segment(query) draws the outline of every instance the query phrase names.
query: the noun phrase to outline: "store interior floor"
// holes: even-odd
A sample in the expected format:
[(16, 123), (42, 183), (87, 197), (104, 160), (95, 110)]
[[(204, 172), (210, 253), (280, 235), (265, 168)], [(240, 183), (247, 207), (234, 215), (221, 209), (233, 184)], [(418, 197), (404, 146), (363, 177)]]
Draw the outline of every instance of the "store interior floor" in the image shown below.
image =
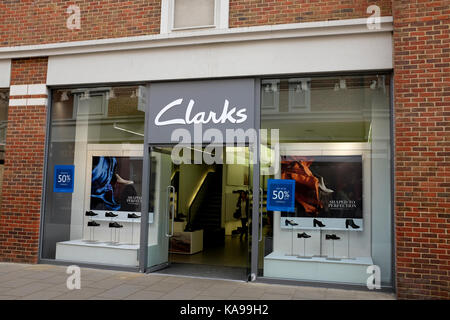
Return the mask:
[(159, 271), (159, 273), (168, 274), (205, 277), (210, 278), (216, 278), (238, 280), (246, 280), (247, 275), (248, 255), (248, 246), (247, 241), (244, 237), (241, 241), (239, 235), (234, 236), (225, 236), (225, 241), (223, 246), (205, 248), (200, 252), (192, 255), (184, 254), (169, 254), (170, 267)]

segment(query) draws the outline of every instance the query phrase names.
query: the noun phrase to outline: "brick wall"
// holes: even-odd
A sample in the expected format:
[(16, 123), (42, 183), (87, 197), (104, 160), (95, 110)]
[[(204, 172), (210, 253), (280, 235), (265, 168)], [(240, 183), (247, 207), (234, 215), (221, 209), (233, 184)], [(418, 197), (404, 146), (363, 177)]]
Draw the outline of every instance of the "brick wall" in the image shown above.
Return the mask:
[(449, 27), (450, 5), (448, 1), (397, 0), (393, 2), (394, 28), (394, 63), (395, 103), (396, 183), (395, 206), (396, 217), (397, 285), (399, 298), (450, 298), (450, 133), (450, 36)]
[[(41, 196), (43, 188), (43, 175), (46, 117), (46, 94), (36, 91), (36, 84), (45, 84), (47, 65), (47, 58), (13, 60), (11, 67), (11, 81), (10, 104), (8, 111), (8, 124), (6, 140), (5, 165), (3, 187), (3, 198), (0, 214), (0, 261), (7, 261), (36, 263), (38, 256)], [(22, 92), (14, 96), (14, 89), (19, 87)]]
[[(87, 40), (155, 34), (159, 33), (160, 25), (160, 0), (101, 0), (97, 1), (85, 0), (70, 1), (62, 0), (36, 0), (24, 1), (11, 0), (7, 1), (0, 1), (0, 46), (12, 46)], [(66, 10), (72, 4), (79, 5), (81, 13), (81, 30), (71, 30), (67, 28), (66, 23), (70, 15)]]
[(11, 85), (37, 84), (46, 83), (47, 69), (47, 58), (26, 58), (24, 59), (18, 59), (12, 60), (11, 67)]
[[(0, 47), (63, 42), (145, 35), (158, 34), (160, 29), (161, 0), (102, 0), (98, 1), (82, 0), (73, 1), (57, 0), (22, 1), (11, 0), (0, 2)], [(297, 0), (230, 0), (229, 25), (233, 27), (264, 25), (359, 18), (364, 18), (369, 16), (365, 9), (372, 4), (377, 4), (381, 9), (381, 15), (386, 16), (391, 15), (391, 0), (317, 0), (313, 1)], [(76, 5), (80, 7), (81, 13), (81, 30), (68, 30), (66, 24), (69, 15), (66, 9), (71, 5)]]
[(365, 13), (369, 5), (375, 4), (380, 7), (382, 16), (391, 16), (391, 0), (317, 0), (313, 1), (297, 0), (230, 0), (229, 23), (229, 27), (243, 27), (259, 25), (267, 25), (304, 22), (365, 18), (372, 14)]

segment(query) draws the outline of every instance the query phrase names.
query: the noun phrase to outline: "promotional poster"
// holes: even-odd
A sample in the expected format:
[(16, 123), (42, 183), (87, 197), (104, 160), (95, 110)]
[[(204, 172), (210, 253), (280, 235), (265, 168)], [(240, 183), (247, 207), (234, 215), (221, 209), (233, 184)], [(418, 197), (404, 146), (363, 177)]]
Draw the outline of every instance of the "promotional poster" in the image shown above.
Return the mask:
[(363, 211), (362, 204), (362, 156), (282, 156), (281, 167), (281, 178), (295, 180), (295, 212), (282, 212), (282, 217), (338, 218), (357, 219), (361, 219)]
[(90, 207), (91, 210), (122, 211), (129, 212), (141, 212), (142, 190), (142, 157), (114, 157), (94, 156), (92, 159), (92, 165)]

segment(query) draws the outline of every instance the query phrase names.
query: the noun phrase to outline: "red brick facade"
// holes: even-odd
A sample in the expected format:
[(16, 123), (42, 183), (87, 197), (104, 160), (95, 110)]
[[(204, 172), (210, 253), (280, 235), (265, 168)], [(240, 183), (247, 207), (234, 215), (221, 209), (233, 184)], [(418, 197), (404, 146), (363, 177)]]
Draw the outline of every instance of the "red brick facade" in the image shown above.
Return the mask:
[(395, 149), (396, 191), (395, 195), (397, 267), (396, 273), (399, 298), (450, 298), (450, 134), (450, 4), (447, 0), (437, 1), (403, 0), (394, 2), (394, 75), (395, 97)]
[[(0, 1), (0, 46), (14, 46), (75, 41), (145, 35), (159, 33), (160, 25), (160, 14), (161, 0), (102, 0), (98, 1), (84, 0), (69, 1), (63, 0), (40, 0), (38, 1)], [(70, 5), (76, 5), (80, 7), (81, 29), (75, 29), (71, 30), (67, 28), (67, 20), (71, 14), (66, 11)]]
[[(450, 134), (450, 5), (448, 0), (310, 0), (230, 0), (229, 27), (237, 27), (360, 18), (368, 17), (367, 7), (373, 3), (381, 7), (381, 16), (394, 16), (394, 72), (395, 160), (396, 287), (399, 298), (450, 298)], [(145, 35), (159, 33), (161, 8), (160, 0), (127, 0), (79, 1), (45, 0), (41, 1), (0, 1), (0, 47)], [(46, 106), (9, 106), (3, 197), (0, 216), (0, 261), (37, 262), (44, 160)], [(11, 71), (11, 85), (42, 84), (46, 82), (47, 58), (13, 59)], [(67, 6), (75, 4), (81, 7), (81, 30), (66, 29)]]
[[(40, 229), (41, 195), (42, 197), (45, 139), (46, 117), (47, 110), (45, 105), (10, 106), (8, 110), (8, 124), (6, 141), (4, 179), (3, 186), (3, 197), (0, 214), (0, 260), (17, 262), (36, 263), (38, 258), (38, 248)], [(36, 58), (34, 59), (20, 59), (12, 61), (11, 72), (11, 85), (36, 84), (45, 83), (47, 70), (47, 58)], [(10, 96), (10, 99), (21, 98), (30, 98), (30, 96)]]
[(24, 59), (20, 59), (12, 60), (11, 73), (11, 85), (37, 84), (46, 84), (47, 68), (47, 58), (26, 58)]
[(244, 27), (260, 25), (267, 25), (293, 23), (335, 20), (362, 18), (370, 16), (367, 12), (367, 8), (373, 4), (378, 5), (381, 10), (381, 16), (391, 16), (391, 0), (335, 0), (331, 1), (327, 0), (306, 1), (302, 0), (230, 0), (229, 23), (229, 27)]

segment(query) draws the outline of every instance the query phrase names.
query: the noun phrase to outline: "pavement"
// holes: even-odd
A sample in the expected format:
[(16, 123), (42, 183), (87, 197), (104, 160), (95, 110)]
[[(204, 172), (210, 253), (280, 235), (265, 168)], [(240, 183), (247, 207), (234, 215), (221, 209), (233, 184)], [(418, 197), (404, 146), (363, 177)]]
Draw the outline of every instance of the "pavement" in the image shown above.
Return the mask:
[(70, 275), (66, 273), (67, 267), (61, 266), (40, 264), (34, 265), (10, 263), (0, 263), (0, 300), (162, 300), (303, 300), (395, 300), (395, 295), (390, 293), (313, 287), (256, 283), (250, 283), (239, 281), (211, 279), (176, 276), (157, 274), (147, 274), (86, 268), (81, 268), (81, 289), (68, 290), (66, 282)]

